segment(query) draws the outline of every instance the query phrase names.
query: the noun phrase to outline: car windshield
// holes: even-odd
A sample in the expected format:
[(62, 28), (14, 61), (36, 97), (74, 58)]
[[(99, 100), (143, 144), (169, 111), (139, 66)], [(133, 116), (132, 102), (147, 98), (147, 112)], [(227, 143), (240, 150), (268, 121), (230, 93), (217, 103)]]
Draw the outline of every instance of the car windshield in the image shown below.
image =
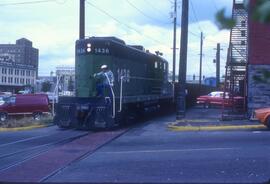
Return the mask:
[(212, 92), (210, 93), (206, 96), (219, 97), (223, 96), (223, 92)]

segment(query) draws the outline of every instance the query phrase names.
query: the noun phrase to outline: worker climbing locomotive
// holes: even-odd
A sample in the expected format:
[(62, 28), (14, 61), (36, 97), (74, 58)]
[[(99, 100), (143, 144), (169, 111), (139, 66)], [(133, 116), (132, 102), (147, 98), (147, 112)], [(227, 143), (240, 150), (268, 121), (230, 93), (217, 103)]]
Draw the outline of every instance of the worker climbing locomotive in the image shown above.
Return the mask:
[(168, 62), (161, 57), (144, 50), (143, 46), (132, 46), (126, 45), (124, 41), (114, 37), (91, 37), (86, 39), (80, 39), (76, 41), (75, 74), (75, 91), (76, 97), (61, 97), (58, 103), (54, 120), (59, 127), (68, 128), (72, 127), (88, 129), (94, 129), (98, 127), (107, 128), (111, 128), (123, 123), (127, 123), (133, 118), (164, 108), (168, 108), (171, 104), (173, 100), (173, 90), (172, 86), (168, 81)]

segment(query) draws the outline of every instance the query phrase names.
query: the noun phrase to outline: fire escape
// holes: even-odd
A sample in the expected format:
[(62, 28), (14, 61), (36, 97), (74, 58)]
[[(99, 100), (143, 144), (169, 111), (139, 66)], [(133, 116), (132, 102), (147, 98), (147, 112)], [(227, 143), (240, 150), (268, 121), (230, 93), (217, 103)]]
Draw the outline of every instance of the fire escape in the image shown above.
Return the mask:
[[(230, 41), (228, 51), (226, 67), (224, 86), (224, 98), (226, 102), (228, 99), (228, 103), (233, 105), (228, 106), (224, 104), (223, 107), (222, 119), (225, 120), (240, 119), (244, 119), (246, 116), (246, 74), (248, 51), (247, 47), (248, 43), (248, 26), (247, 28), (248, 20), (248, 13), (244, 6), (243, 0), (234, 0), (233, 2), (232, 17), (236, 22), (235, 26), (231, 29), (230, 34)], [(245, 99), (238, 98), (235, 96), (241, 96)], [(229, 95), (225, 95), (227, 93)]]

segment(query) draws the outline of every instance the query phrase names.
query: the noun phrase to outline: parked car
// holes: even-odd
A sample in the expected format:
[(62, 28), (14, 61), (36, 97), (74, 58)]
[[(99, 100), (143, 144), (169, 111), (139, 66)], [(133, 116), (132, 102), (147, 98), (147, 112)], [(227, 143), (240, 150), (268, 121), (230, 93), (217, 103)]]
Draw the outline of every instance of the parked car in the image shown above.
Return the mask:
[(7, 120), (8, 116), (15, 115), (32, 115), (35, 120), (40, 120), (42, 114), (50, 112), (49, 107), (49, 103), (48, 96), (44, 94), (28, 94), (22, 95), (24, 94), (19, 94), (17, 95), (12, 96), (5, 98), (3, 98), (4, 103), (0, 104), (0, 121), (4, 121)]
[(255, 116), (261, 123), (265, 125), (269, 128), (270, 128), (270, 107), (268, 108), (263, 108), (255, 110)]
[(225, 98), (223, 98), (224, 94), (224, 92), (220, 91), (215, 91), (208, 94), (209, 95), (199, 96), (197, 99), (197, 104), (200, 104), (204, 105), (205, 108), (209, 108), (211, 106), (215, 105), (220, 106), (225, 105), (227, 107), (234, 105), (238, 105), (243, 104), (244, 98), (240, 96), (237, 96), (233, 97), (234, 102), (232, 104), (229, 98), (229, 94), (227, 91), (225, 94)]

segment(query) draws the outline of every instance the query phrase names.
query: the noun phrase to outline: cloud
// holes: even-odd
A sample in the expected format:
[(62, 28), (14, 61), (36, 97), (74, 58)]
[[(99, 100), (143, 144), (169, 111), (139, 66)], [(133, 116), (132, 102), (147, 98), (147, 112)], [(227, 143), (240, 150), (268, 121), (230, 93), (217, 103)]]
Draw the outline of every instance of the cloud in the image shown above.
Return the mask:
[[(74, 53), (75, 41), (78, 37), (78, 0), (59, 1), (56, 3), (47, 3), (35, 5), (11, 6), (5, 7), (2, 11), (2, 17), (0, 33), (0, 43), (6, 43), (15, 42), (15, 40), (25, 36), (33, 42), (34, 47), (38, 48), (40, 52), (39, 73), (44, 75), (54, 71), (56, 66), (65, 64), (74, 65)], [(172, 69), (172, 54), (173, 26), (169, 14), (172, 10), (172, 3), (167, 0), (152, 1), (148, 0), (128, 0), (147, 15), (142, 14), (124, 0), (102, 0), (98, 1), (89, 1), (110, 15), (106, 15), (96, 8), (87, 3), (86, 8), (86, 36), (116, 36), (123, 40), (128, 44), (142, 45), (154, 53), (157, 49), (164, 54), (164, 58), (169, 61), (171, 71)], [(219, 31), (213, 22), (213, 15), (216, 11), (214, 6), (209, 3), (213, 0), (206, 0), (204, 1), (193, 1), (194, 7), (197, 11), (197, 16), (200, 22), (195, 21), (191, 10), (190, 15), (188, 56), (187, 75), (198, 74), (199, 49), (200, 41), (200, 27), (205, 33), (204, 46), (203, 71), (206, 76), (212, 75), (215, 69), (212, 61), (215, 55), (216, 42), (220, 42), (224, 49), (221, 56), (226, 59), (226, 47), (228, 44), (229, 31)], [(218, 7), (229, 6), (228, 0), (219, 0)], [(177, 30), (177, 48), (180, 47), (180, 27)], [(176, 71), (178, 71), (179, 56), (179, 48), (176, 56)], [(178, 17), (180, 17), (180, 8), (178, 8)], [(4, 2), (11, 2), (6, 0)]]

